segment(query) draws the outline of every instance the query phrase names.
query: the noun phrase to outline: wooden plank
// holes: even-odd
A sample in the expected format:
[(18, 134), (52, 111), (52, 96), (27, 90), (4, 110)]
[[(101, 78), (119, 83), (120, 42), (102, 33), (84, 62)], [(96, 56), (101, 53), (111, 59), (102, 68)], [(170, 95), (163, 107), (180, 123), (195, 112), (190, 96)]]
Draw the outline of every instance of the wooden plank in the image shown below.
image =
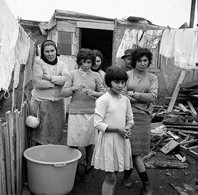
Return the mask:
[(176, 141), (172, 139), (173, 140), (171, 140), (160, 149), (160, 151), (164, 153), (165, 154), (169, 153), (169, 152), (175, 148), (175, 147), (179, 145), (180, 144)]
[(92, 22), (77, 21), (77, 22), (76, 24), (78, 28), (82, 28), (97, 29), (110, 30), (114, 30), (114, 24), (104, 23), (106, 22), (102, 23)]
[(168, 183), (178, 192), (179, 195), (191, 195), (185, 191), (186, 190), (172, 183)]
[(5, 166), (6, 170), (5, 168), (6, 178), (6, 183), (7, 195), (12, 195), (11, 192), (11, 172), (10, 167), (11, 169), (10, 164), (11, 159), (10, 156), (10, 146), (9, 141), (8, 128), (8, 124), (6, 121), (4, 124), (3, 122), (2, 129), (2, 135), (3, 139), (4, 143), (3, 141), (5, 156)]
[(175, 169), (184, 169), (188, 168), (188, 163), (175, 161), (168, 161), (162, 160), (164, 161), (156, 161), (154, 164), (155, 167), (158, 168), (163, 168), (170, 169), (168, 168)]
[(178, 103), (178, 105), (181, 109), (183, 112), (189, 112), (189, 111), (182, 103)]
[(175, 88), (173, 94), (171, 98), (171, 100), (169, 104), (168, 108), (166, 112), (168, 113), (171, 112), (174, 106), (175, 102), (177, 98), (178, 92), (179, 94), (180, 86), (180, 85), (183, 81), (185, 77), (186, 71), (187, 70), (182, 70), (181, 72)]
[(12, 195), (16, 194), (15, 193), (15, 172), (14, 159), (15, 161), (14, 156), (14, 126), (13, 128), (14, 121), (13, 116), (11, 112), (12, 111), (9, 111), (5, 113), (5, 117), (7, 122), (8, 122), (8, 132), (9, 140), (8, 142), (10, 146), (9, 145), (10, 153), (9, 151), (10, 155), (10, 169), (11, 185), (11, 191)]
[(197, 160), (198, 160), (198, 155), (195, 151), (191, 150), (184, 146), (179, 145), (181, 146), (179, 147), (180, 151), (181, 151), (190, 156)]
[(18, 195), (22, 194), (21, 187), (20, 188), (21, 178), (20, 180), (21, 173), (20, 166), (21, 168), (20, 163), (21, 163), (20, 146), (20, 116), (17, 109), (16, 111), (15, 109), (14, 114), (15, 125), (16, 129), (15, 128), (16, 136), (16, 153), (15, 158), (16, 156), (15, 160), (16, 174), (16, 179), (15, 183), (16, 189), (16, 195)]
[(194, 131), (182, 129), (176, 129), (170, 128), (170, 131), (179, 132), (188, 133), (186, 134), (191, 134), (198, 135), (198, 131)]
[(174, 128), (178, 129), (176, 128), (182, 129), (186, 129), (187, 131), (187, 129), (191, 130), (198, 131), (198, 125), (196, 126), (189, 126), (175, 125), (166, 125), (167, 128)]
[(187, 100), (187, 102), (191, 110), (194, 115), (197, 115), (197, 113), (191, 101)]
[(2, 125), (0, 122), (0, 194), (3, 195), (7, 195), (6, 182), (5, 167), (6, 162), (5, 164), (4, 146), (3, 141), (2, 129)]

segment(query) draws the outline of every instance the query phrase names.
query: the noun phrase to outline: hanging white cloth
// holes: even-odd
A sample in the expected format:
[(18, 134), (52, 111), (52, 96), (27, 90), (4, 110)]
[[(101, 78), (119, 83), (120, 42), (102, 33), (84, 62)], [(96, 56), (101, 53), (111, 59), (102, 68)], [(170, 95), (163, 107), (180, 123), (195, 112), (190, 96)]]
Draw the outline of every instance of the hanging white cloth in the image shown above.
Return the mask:
[(165, 30), (164, 30), (161, 41), (159, 53), (165, 57), (170, 58), (174, 57), (174, 53), (175, 41), (174, 43), (176, 29), (167, 29)]
[(175, 65), (180, 67), (182, 68), (191, 69), (196, 67), (196, 62), (198, 62), (198, 56), (197, 52), (198, 48), (197, 39), (197, 29), (193, 29), (191, 28), (189, 29), (178, 29), (175, 34), (175, 44), (174, 53), (175, 61)]
[(0, 3), (0, 66), (0, 89), (8, 90), (8, 88), (10, 84), (11, 79), (15, 61), (14, 50), (15, 45), (17, 41), (19, 30), (19, 25), (17, 20), (13, 15), (4, 0), (1, 0)]
[(133, 48), (133, 45), (137, 45), (138, 39), (138, 32), (140, 33), (138, 29), (126, 29), (123, 37), (117, 52), (116, 57), (117, 58), (119, 58), (124, 55), (125, 50)]

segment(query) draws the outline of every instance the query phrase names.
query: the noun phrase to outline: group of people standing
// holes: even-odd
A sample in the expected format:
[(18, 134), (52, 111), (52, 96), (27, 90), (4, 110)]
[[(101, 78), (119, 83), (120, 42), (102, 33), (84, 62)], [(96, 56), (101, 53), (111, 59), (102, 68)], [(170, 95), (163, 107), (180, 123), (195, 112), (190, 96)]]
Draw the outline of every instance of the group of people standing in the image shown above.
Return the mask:
[(63, 62), (59, 61), (56, 44), (52, 41), (47, 39), (41, 46), (41, 56), (35, 59), (33, 70), (33, 89), (30, 104), (30, 109), (32, 114), (36, 115), (38, 108), (40, 113), (40, 123), (37, 129), (32, 130), (30, 134), (30, 138), (39, 144), (59, 144), (63, 136), (64, 112), (63, 98), (71, 97), (71, 101), (69, 107), (69, 111), (67, 133), (67, 145), (74, 148), (85, 147), (86, 157), (85, 173), (83, 179), (84, 183), (92, 180), (92, 168), (104, 170), (106, 174), (102, 187), (102, 195), (113, 195), (118, 172), (124, 172), (123, 184), (127, 187), (131, 187), (132, 183), (131, 176), (133, 167), (135, 167), (140, 177), (143, 184), (143, 194), (148, 195), (152, 194), (147, 173), (141, 155), (148, 154), (150, 147), (150, 139), (151, 121), (152, 105), (157, 96), (158, 84), (157, 77), (147, 71), (152, 61), (152, 54), (150, 50), (145, 48), (137, 48), (125, 54), (123, 58), (127, 57), (128, 64), (126, 70), (113, 65), (104, 72), (102, 69), (103, 55), (99, 50), (81, 49), (77, 55), (77, 59), (78, 69), (68, 73), (67, 67)]

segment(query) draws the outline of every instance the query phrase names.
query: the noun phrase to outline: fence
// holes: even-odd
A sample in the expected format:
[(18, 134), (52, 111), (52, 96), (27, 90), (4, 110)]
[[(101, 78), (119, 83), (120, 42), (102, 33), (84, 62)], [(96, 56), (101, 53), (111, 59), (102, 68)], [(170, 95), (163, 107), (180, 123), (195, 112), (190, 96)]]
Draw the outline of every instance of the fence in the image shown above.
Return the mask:
[(25, 124), (27, 105), (25, 102), (22, 106), (21, 111), (17, 110), (13, 112), (9, 111), (5, 113), (5, 122), (0, 122), (0, 195), (21, 195), (23, 190), (23, 184), (25, 180), (26, 174), (26, 169), (25, 160), (23, 156), (23, 152), (27, 147), (27, 133)]

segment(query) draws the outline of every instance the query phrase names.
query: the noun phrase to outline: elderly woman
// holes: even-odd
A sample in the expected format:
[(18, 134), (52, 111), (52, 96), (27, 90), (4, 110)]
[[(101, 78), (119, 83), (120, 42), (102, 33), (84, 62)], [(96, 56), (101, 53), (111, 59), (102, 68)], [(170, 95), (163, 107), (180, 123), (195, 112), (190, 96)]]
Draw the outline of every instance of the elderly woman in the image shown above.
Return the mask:
[[(131, 143), (133, 158), (134, 167), (135, 167), (140, 177), (143, 184), (143, 195), (151, 195), (152, 191), (150, 187), (148, 176), (141, 155), (148, 155), (150, 148), (151, 121), (151, 115), (153, 108), (153, 104), (157, 96), (158, 88), (158, 81), (157, 76), (153, 74), (148, 72), (147, 70), (151, 63), (153, 55), (149, 49), (145, 48), (136, 48), (131, 54), (131, 64), (134, 69), (128, 72), (127, 73), (129, 77), (126, 88), (127, 92), (127, 95), (131, 102), (132, 109), (134, 114), (134, 126), (131, 133)], [(129, 188), (132, 185), (130, 177), (132, 170), (128, 171), (125, 171), (124, 178), (124, 185)]]
[(36, 144), (60, 144), (63, 136), (64, 114), (64, 106), (63, 99), (61, 95), (61, 91), (66, 79), (67, 75), (67, 67), (65, 63), (59, 61), (57, 52), (57, 48), (54, 42), (50, 40), (47, 40), (41, 44), (41, 56), (36, 58), (33, 67), (33, 85), (32, 96), (30, 102), (30, 110), (33, 115), (37, 115), (37, 111), (39, 108), (39, 113), (40, 123), (37, 129), (29, 131), (29, 135), (32, 140), (36, 142)]

